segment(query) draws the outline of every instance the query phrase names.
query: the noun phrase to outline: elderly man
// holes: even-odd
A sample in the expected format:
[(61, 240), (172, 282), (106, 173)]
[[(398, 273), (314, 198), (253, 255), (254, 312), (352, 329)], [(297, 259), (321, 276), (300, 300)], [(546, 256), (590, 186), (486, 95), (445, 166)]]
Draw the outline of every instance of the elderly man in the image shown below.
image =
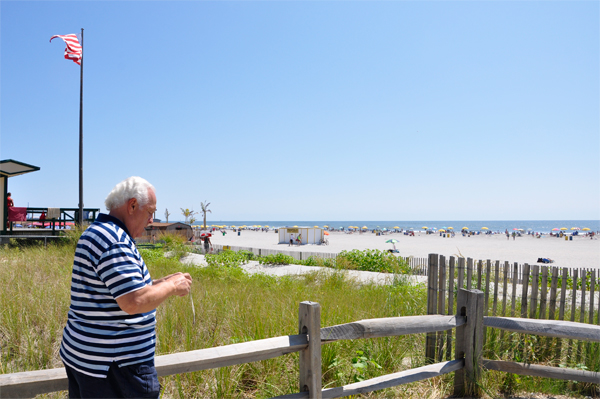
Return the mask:
[(152, 280), (133, 239), (141, 235), (147, 225), (151, 223), (156, 209), (156, 196), (154, 187), (141, 177), (131, 177), (116, 185), (104, 201), (109, 214), (100, 214), (97, 219), (80, 237), (74, 257), (71, 288), (71, 303), (60, 349), (60, 355), (67, 371), (70, 398), (158, 398), (160, 389), (154, 364), (155, 346), (155, 316), (157, 306), (172, 296), (185, 296), (190, 292), (192, 280), (188, 273), (176, 273), (157, 280)]

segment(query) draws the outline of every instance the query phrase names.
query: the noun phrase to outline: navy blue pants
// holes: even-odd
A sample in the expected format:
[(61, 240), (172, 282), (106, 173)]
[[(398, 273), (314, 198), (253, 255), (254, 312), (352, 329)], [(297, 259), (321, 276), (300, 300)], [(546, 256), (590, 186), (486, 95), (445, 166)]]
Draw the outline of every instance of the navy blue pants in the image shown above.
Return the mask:
[(94, 398), (159, 398), (160, 388), (155, 367), (153, 361), (120, 367), (113, 363), (109, 369), (107, 378), (100, 378), (94, 377), (81, 373), (66, 365), (65, 366), (68, 378), (69, 392), (69, 398), (85, 399)]

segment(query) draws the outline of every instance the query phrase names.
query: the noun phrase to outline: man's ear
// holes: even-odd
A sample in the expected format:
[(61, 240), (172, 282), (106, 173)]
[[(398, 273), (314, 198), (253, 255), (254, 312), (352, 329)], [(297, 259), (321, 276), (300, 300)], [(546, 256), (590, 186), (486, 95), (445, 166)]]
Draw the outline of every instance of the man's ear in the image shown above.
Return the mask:
[(131, 198), (130, 200), (129, 198), (127, 210), (129, 215), (133, 214), (134, 210), (138, 207), (138, 203), (136, 198)]

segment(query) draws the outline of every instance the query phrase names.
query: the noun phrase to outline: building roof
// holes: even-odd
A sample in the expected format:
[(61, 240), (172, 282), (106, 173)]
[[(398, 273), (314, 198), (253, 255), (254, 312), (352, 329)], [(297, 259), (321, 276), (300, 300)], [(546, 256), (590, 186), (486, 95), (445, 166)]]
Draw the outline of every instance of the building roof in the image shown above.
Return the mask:
[(184, 223), (178, 222), (165, 223), (163, 222), (156, 222), (148, 224), (147, 228), (150, 227), (156, 227), (158, 228), (163, 227), (167, 227), (175, 225), (182, 225), (190, 228), (192, 227)]
[(32, 165), (10, 159), (5, 160), (0, 160), (0, 176), (11, 177), (23, 174), (40, 170), (40, 168)]

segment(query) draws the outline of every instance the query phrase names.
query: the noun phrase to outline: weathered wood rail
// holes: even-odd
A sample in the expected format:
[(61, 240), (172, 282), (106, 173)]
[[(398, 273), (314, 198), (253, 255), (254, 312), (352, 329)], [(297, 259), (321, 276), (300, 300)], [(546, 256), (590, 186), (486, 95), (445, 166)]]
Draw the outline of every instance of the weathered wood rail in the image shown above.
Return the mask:
[[(483, 368), (525, 375), (539, 375), (545, 377), (600, 383), (600, 373), (482, 359), (483, 331), (485, 327), (557, 337), (600, 342), (600, 327), (575, 322), (541, 323), (541, 321), (500, 317), (483, 317), (484, 295), (482, 291), (460, 289), (457, 300), (457, 314), (400, 317), (363, 320), (335, 326), (320, 328), (320, 304), (312, 302), (301, 302), (299, 310), (298, 334), (167, 355), (157, 356), (155, 362), (159, 376), (178, 374), (251, 362), (268, 359), (299, 351), (299, 393), (285, 395), (278, 398), (336, 398), (379, 390), (435, 377), (454, 372), (454, 394), (459, 396), (480, 394), (478, 384)], [(456, 341), (454, 359), (378, 377), (357, 383), (323, 390), (321, 384), (321, 345), (344, 339), (366, 339), (413, 334), (439, 333), (456, 329)], [(65, 368), (0, 375), (0, 398), (26, 398), (45, 393), (68, 389)]]

